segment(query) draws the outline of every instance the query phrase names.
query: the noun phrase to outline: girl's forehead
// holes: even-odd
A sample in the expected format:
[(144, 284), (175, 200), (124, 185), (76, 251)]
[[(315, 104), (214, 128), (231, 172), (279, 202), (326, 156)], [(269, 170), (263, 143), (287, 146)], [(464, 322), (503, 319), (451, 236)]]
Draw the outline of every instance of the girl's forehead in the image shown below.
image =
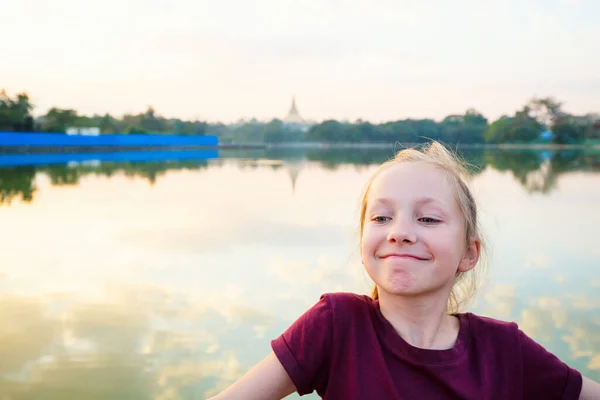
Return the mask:
[(373, 206), (382, 200), (386, 203), (404, 203), (437, 204), (448, 211), (459, 210), (450, 174), (437, 166), (425, 163), (413, 162), (405, 162), (388, 167), (380, 172), (373, 180), (369, 189), (367, 204)]
[(400, 192), (404, 193), (409, 192), (435, 192), (439, 194), (453, 195), (451, 182), (449, 173), (437, 166), (423, 162), (403, 162), (388, 167), (381, 171), (374, 179), (371, 184), (370, 192)]

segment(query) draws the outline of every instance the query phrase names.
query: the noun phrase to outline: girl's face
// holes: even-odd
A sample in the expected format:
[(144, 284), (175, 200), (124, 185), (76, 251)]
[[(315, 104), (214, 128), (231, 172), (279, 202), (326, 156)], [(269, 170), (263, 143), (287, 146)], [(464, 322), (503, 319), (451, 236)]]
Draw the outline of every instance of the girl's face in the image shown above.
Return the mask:
[(463, 272), (473, 268), (479, 258), (479, 243), (475, 241), (468, 246), (466, 242), (465, 221), (454, 194), (450, 176), (437, 167), (426, 163), (404, 162), (385, 169), (374, 179), (369, 190), (361, 242), (361, 257), (366, 270), (381, 292), (397, 295), (415, 296), (423, 294), (442, 293), (449, 294), (457, 272)]

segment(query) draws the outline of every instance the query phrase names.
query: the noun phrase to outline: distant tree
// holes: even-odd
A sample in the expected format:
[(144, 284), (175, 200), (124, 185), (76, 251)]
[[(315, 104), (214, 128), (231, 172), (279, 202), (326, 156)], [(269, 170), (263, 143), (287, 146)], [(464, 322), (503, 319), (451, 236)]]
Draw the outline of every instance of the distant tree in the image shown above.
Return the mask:
[(0, 130), (11, 131), (33, 131), (33, 120), (31, 113), (33, 106), (30, 102), (28, 95), (25, 93), (18, 93), (14, 99), (9, 96), (4, 89), (0, 93)]
[(551, 97), (545, 98), (535, 98), (529, 101), (523, 109), (529, 111), (526, 113), (534, 118), (544, 127), (549, 128), (566, 114), (562, 111), (562, 104)]
[(463, 118), (463, 123), (468, 125), (479, 126), (487, 126), (488, 122), (487, 118), (486, 118), (480, 113), (476, 110), (472, 108), (469, 108), (466, 112)]
[(476, 110), (471, 108), (466, 111), (464, 115), (452, 115), (445, 118), (441, 123), (442, 130), (440, 136), (441, 140), (451, 143), (484, 143), (484, 133), (488, 125), (488, 120), (480, 113)]
[(502, 116), (497, 120), (490, 124), (484, 133), (484, 138), (485, 142), (490, 143), (501, 143), (507, 141), (509, 136), (510, 128), (513, 123), (513, 118), (506, 116)]
[(253, 120), (243, 123), (240, 125), (236, 126), (232, 129), (230, 128), (232, 136), (236, 141), (241, 142), (250, 143), (263, 142), (265, 141), (264, 134), (264, 124), (257, 121), (253, 119)]
[(387, 123), (380, 124), (375, 127), (375, 132), (374, 136), (376, 139), (376, 141), (385, 142), (392, 142), (396, 139), (394, 137), (395, 135), (393, 123), (389, 122), (385, 122)]
[(415, 142), (418, 135), (418, 133), (413, 127), (409, 120), (400, 120), (392, 123), (391, 122), (392, 140), (403, 143), (410, 143)]
[(101, 117), (99, 122), (99, 126), (101, 133), (106, 134), (112, 134), (117, 133), (119, 132), (118, 125), (118, 121), (107, 113), (107, 114)]
[(53, 107), (46, 114), (43, 118), (43, 130), (47, 132), (65, 132), (68, 127), (75, 125), (78, 118), (76, 111), (71, 109), (61, 109)]
[(540, 133), (543, 131), (544, 127), (539, 121), (530, 114), (530, 108), (526, 105), (522, 110), (517, 111), (513, 117), (503, 116), (488, 126), (483, 135), (485, 142), (494, 143), (517, 142), (525, 143), (533, 141), (539, 138)]
[(442, 130), (440, 125), (434, 121), (430, 119), (423, 119), (419, 120), (408, 120), (413, 127), (417, 135), (416, 142), (426, 142), (430, 140), (441, 140)]
[(167, 127), (164, 119), (157, 116), (154, 109), (150, 105), (146, 111), (146, 112), (140, 115), (140, 126), (148, 132), (154, 132), (158, 133), (163, 132), (163, 133), (167, 132)]
[(131, 125), (127, 127), (124, 132), (126, 134), (147, 134), (151, 133), (146, 129), (140, 126), (132, 125)]
[(375, 133), (375, 129), (374, 125), (369, 122), (358, 120), (355, 124), (360, 141), (367, 142), (376, 140)]
[(553, 134), (553, 142), (559, 144), (564, 144), (579, 143), (584, 141), (589, 131), (590, 120), (583, 121), (567, 113), (562, 110), (562, 104), (551, 97), (536, 99), (530, 101), (526, 107), (534, 118), (543, 126), (550, 129)]
[(319, 124), (312, 126), (308, 131), (306, 136), (308, 141), (336, 142), (340, 142), (344, 141), (345, 137), (345, 130), (343, 124), (335, 120), (327, 120)]
[(282, 143), (285, 139), (285, 129), (282, 121), (278, 119), (274, 119), (266, 124), (263, 129), (263, 133), (265, 142), (270, 143)]
[(587, 130), (587, 126), (578, 123), (569, 117), (565, 116), (565, 117), (557, 119), (552, 126), (553, 138), (553, 142), (560, 144), (574, 144), (583, 142), (586, 138)]
[(543, 131), (544, 127), (537, 119), (530, 115), (530, 110), (528, 107), (524, 107), (524, 109), (515, 113), (509, 134), (510, 140), (522, 142), (530, 142), (539, 138), (540, 133)]
[(30, 103), (28, 95), (24, 93), (17, 94), (17, 99), (13, 103), (13, 108), (16, 114), (17, 125), (20, 125), (22, 128), (29, 121), (27, 120), (32, 120), (30, 112), (31, 112), (34, 106)]
[(222, 123), (217, 123), (215, 124), (207, 124), (206, 129), (206, 134), (209, 135), (213, 136), (222, 137), (228, 134), (229, 132), (229, 127)]
[[(208, 125), (206, 122), (202, 121), (195, 121), (191, 123), (190, 131), (192, 131), (188, 134), (197, 135), (205, 135), (207, 130)], [(186, 133), (188, 133), (187, 130)]]

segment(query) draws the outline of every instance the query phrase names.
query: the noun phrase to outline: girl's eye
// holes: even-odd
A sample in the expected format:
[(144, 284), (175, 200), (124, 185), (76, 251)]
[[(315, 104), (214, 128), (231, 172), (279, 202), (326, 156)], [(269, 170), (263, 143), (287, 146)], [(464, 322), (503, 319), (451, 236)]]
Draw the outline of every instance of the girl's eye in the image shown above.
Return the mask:
[(418, 219), (420, 220), (419, 221), (424, 223), (427, 224), (435, 224), (441, 222), (440, 220), (434, 218), (428, 217), (423, 217)]
[(381, 223), (389, 221), (391, 219), (390, 217), (382, 216), (376, 216), (372, 218), (372, 221), (377, 223)]

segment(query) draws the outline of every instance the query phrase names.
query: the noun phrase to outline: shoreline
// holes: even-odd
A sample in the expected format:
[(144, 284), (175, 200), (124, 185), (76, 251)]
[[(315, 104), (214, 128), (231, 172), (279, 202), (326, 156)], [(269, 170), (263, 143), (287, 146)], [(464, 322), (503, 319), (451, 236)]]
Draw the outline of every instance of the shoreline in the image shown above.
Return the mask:
[(228, 145), (206, 146), (199, 145), (157, 146), (19, 146), (0, 146), (0, 155), (7, 154), (61, 154), (84, 153), (100, 153), (127, 152), (169, 151), (203, 151), (210, 150), (215, 151), (232, 148), (237, 149), (262, 149), (266, 147), (265, 145), (255, 144), (242, 144), (233, 146)]
[[(547, 150), (593, 149), (600, 150), (600, 144), (565, 144), (543, 143), (513, 143), (491, 144), (465, 144), (447, 143), (447, 147), (456, 148), (493, 149), (511, 150), (524, 149)], [(404, 143), (398, 142), (390, 143), (322, 143), (316, 142), (304, 143), (301, 142), (297, 143), (266, 144), (266, 148), (278, 149), (276, 148), (287, 149), (291, 148), (300, 149), (304, 148), (309, 149), (319, 148), (322, 149), (343, 149), (348, 148), (369, 149), (403, 148), (417, 146), (421, 143)]]
[[(415, 146), (419, 143), (402, 143), (398, 142), (378, 143), (348, 143), (342, 142), (336, 143), (314, 142), (295, 142), (293, 143), (236, 143), (218, 144), (214, 146), (185, 145), (173, 146), (26, 146), (0, 146), (0, 154), (42, 154), (107, 152), (160, 151), (180, 151), (185, 150), (189, 151), (202, 150), (238, 150), (299, 149), (305, 149), (309, 150), (320, 149), (324, 150), (335, 149), (397, 149)], [(536, 143), (532, 144), (520, 143), (506, 143), (502, 144), (447, 144), (450, 148), (508, 150), (548, 150), (552, 151), (567, 150), (587, 150), (600, 151), (600, 144), (568, 144)]]

